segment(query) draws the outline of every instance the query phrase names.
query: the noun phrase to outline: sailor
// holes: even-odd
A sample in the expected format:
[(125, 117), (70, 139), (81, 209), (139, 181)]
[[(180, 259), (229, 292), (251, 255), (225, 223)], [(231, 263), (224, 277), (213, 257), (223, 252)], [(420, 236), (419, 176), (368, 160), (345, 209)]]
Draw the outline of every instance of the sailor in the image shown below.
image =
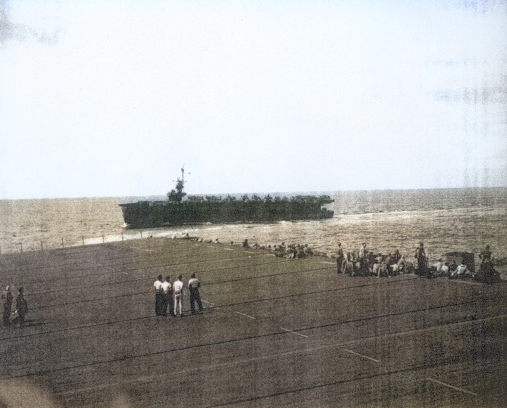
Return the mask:
[(424, 275), (426, 274), (427, 264), (427, 259), (423, 242), (420, 242), (418, 249), (417, 247), (414, 256), (417, 260), (417, 269), (416, 273), (420, 276)]
[(451, 272), (451, 277), (456, 277), (465, 276), (465, 275), (468, 271), (467, 266), (465, 265), (463, 260), (462, 260), (455, 271), (452, 274)]
[(393, 255), (392, 256), (392, 264), (398, 264), (401, 258), (401, 253), (400, 255), (399, 249), (396, 249)]
[[(358, 251), (358, 268), (357, 272), (361, 275), (367, 275), (369, 271), (368, 270), (368, 258), (369, 254), (366, 247), (366, 243), (364, 241)], [(371, 253), (372, 255), (373, 257), (373, 253)]]
[(163, 315), (163, 297), (162, 284), (163, 279), (162, 275), (158, 275), (157, 279), (153, 284), (155, 292), (155, 312), (157, 316)]
[(449, 276), (449, 267), (448, 262), (445, 262), (441, 267), (441, 275), (444, 276)]
[(3, 325), (4, 327), (8, 327), (11, 325), (10, 318), (11, 313), (12, 309), (13, 297), (10, 287), (11, 286), (7, 286), (1, 297), (3, 301), (3, 305), (4, 309), (3, 314)]
[(337, 261), (337, 272), (338, 274), (343, 273), (344, 254), (343, 250), (341, 246), (341, 242), (338, 242)]
[(432, 270), (433, 268), (436, 273), (436, 275), (440, 275), (442, 273), (442, 269), (444, 265), (443, 261), (440, 257), (437, 262), (432, 265)]
[(490, 246), (488, 244), (483, 252), (482, 250), (478, 257), (481, 259), (481, 264), (480, 268), (481, 270), (485, 270), (489, 269), (493, 267), (492, 254), (490, 250)]
[(361, 260), (365, 258), (366, 258), (367, 254), (366, 245), (366, 243), (362, 243), (362, 244), (359, 250), (358, 255), (358, 259)]
[(163, 301), (162, 306), (162, 314), (167, 317), (167, 310), (169, 304), (170, 313), (172, 316), (172, 312), (173, 308), (171, 293), (172, 293), (172, 286), (170, 282), (170, 276), (166, 276), (161, 286), (162, 288)]
[(177, 280), (173, 283), (174, 308), (174, 315), (177, 316), (182, 316), (182, 308), (183, 286), (182, 277), (183, 276), (179, 275)]
[(16, 310), (18, 315), (17, 319), (17, 323), (18, 321), (20, 327), (23, 327), (25, 322), (25, 317), (28, 313), (28, 304), (24, 296), (24, 289), (25, 288), (21, 287), (18, 289), (19, 293), (16, 299)]
[(188, 285), (190, 293), (190, 299), (191, 313), (195, 315), (195, 302), (197, 302), (199, 308), (199, 312), (202, 312), (203, 310), (202, 304), (199, 292), (200, 282), (196, 277), (194, 272), (188, 282)]

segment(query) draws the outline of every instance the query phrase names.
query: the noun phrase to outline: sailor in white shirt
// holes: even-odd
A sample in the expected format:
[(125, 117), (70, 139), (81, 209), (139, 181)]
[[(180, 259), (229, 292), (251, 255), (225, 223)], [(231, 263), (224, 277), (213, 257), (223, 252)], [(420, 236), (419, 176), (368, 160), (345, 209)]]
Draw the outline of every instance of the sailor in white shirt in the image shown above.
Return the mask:
[(432, 265), (435, 269), (437, 273), (440, 273), (443, 265), (444, 265), (442, 261), (442, 259), (439, 259), (436, 263)]
[(171, 316), (173, 313), (173, 306), (171, 292), (172, 294), (172, 286), (170, 282), (170, 276), (166, 276), (165, 280), (164, 281), (161, 286), (163, 294), (163, 315), (167, 317), (167, 308), (169, 304), (169, 306)]
[(367, 254), (366, 249), (366, 243), (363, 243), (360, 248), (358, 253), (358, 257), (359, 259), (363, 259), (365, 258)]
[(452, 277), (460, 276), (464, 276), (466, 273), (468, 271), (466, 266), (462, 260), (460, 264), (461, 265), (458, 265), (457, 269), (452, 273), (451, 274)]
[(441, 275), (444, 276), (448, 276), (449, 274), (449, 267), (447, 262), (443, 264), (441, 268)]
[(159, 275), (153, 285), (154, 286), (155, 294), (155, 311), (157, 316), (162, 315), (163, 315), (162, 306), (163, 308), (163, 302), (162, 283), (163, 279), (162, 275)]
[[(174, 307), (174, 314), (177, 315), (181, 316), (182, 314), (182, 305), (183, 287), (182, 276), (180, 275), (177, 280), (173, 283)], [(179, 309), (178, 311), (178, 307), (179, 305)]]
[(203, 308), (199, 292), (200, 282), (196, 277), (194, 272), (188, 282), (188, 285), (190, 293), (190, 299), (191, 313), (195, 315), (195, 303), (196, 301), (199, 308), (199, 312), (203, 312)]

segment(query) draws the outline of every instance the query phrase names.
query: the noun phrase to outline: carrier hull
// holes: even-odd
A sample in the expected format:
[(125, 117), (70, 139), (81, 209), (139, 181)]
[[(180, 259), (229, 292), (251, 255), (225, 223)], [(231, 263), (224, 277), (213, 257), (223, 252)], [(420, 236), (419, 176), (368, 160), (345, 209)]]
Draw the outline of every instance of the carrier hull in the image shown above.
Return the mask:
[(213, 223), (220, 224), (243, 222), (254, 222), (258, 223), (284, 221), (327, 219), (333, 217), (334, 212), (324, 207), (334, 201), (328, 196), (297, 196), (290, 198), (278, 198), (274, 199), (268, 198), (252, 200), (204, 200), (191, 199), (180, 202), (144, 201), (126, 204), (120, 204), (125, 222), (128, 228), (139, 228), (173, 226), (191, 224)]

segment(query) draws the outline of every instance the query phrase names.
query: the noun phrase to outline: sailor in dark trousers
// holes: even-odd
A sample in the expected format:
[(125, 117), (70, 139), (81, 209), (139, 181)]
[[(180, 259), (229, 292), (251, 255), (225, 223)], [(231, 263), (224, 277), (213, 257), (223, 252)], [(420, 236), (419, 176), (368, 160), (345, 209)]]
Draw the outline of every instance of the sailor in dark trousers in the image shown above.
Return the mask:
[(28, 313), (28, 304), (24, 296), (24, 289), (25, 288), (21, 287), (19, 289), (19, 293), (16, 299), (16, 309), (18, 313), (17, 322), (17, 324), (18, 322), (20, 327), (24, 327), (25, 322), (25, 318)]
[(13, 296), (11, 290), (9, 286), (7, 286), (2, 296), (4, 310), (3, 313), (3, 326), (8, 328), (11, 324), (10, 318), (12, 309), (13, 300)]
[(174, 304), (172, 300), (172, 296), (173, 292), (171, 283), (170, 282), (170, 276), (167, 276), (162, 284), (163, 298), (163, 315), (167, 317), (167, 310), (169, 306), (169, 313), (172, 317), (174, 314)]
[(199, 292), (200, 283), (198, 279), (195, 277), (195, 273), (193, 273), (190, 280), (188, 281), (188, 285), (190, 293), (190, 299), (191, 313), (195, 315), (195, 302), (197, 302), (199, 308), (199, 312), (202, 312), (203, 310), (202, 304)]
[(420, 276), (422, 276), (426, 275), (427, 271), (427, 259), (425, 250), (423, 242), (420, 242), (418, 249), (417, 247), (414, 256), (417, 260), (417, 267), (416, 274)]
[(337, 262), (337, 272), (338, 274), (343, 273), (344, 255), (344, 254), (343, 250), (341, 246), (341, 242), (338, 242)]
[(157, 316), (162, 316), (163, 314), (163, 291), (162, 287), (163, 279), (162, 275), (158, 275), (157, 279), (153, 284), (155, 292), (155, 312)]

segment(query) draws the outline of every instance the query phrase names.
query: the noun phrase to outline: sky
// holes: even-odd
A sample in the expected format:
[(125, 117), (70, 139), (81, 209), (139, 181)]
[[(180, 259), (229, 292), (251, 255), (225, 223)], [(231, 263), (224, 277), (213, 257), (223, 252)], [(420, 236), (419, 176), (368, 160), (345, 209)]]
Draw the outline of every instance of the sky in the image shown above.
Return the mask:
[(129, 0), (0, 0), (0, 199), (146, 196), (167, 194), (185, 167), (185, 190), (189, 195), (240, 193), (326, 192), (350, 190), (405, 189), (507, 186), (507, 1), (481, 0), (341, 0), (195, 1)]

